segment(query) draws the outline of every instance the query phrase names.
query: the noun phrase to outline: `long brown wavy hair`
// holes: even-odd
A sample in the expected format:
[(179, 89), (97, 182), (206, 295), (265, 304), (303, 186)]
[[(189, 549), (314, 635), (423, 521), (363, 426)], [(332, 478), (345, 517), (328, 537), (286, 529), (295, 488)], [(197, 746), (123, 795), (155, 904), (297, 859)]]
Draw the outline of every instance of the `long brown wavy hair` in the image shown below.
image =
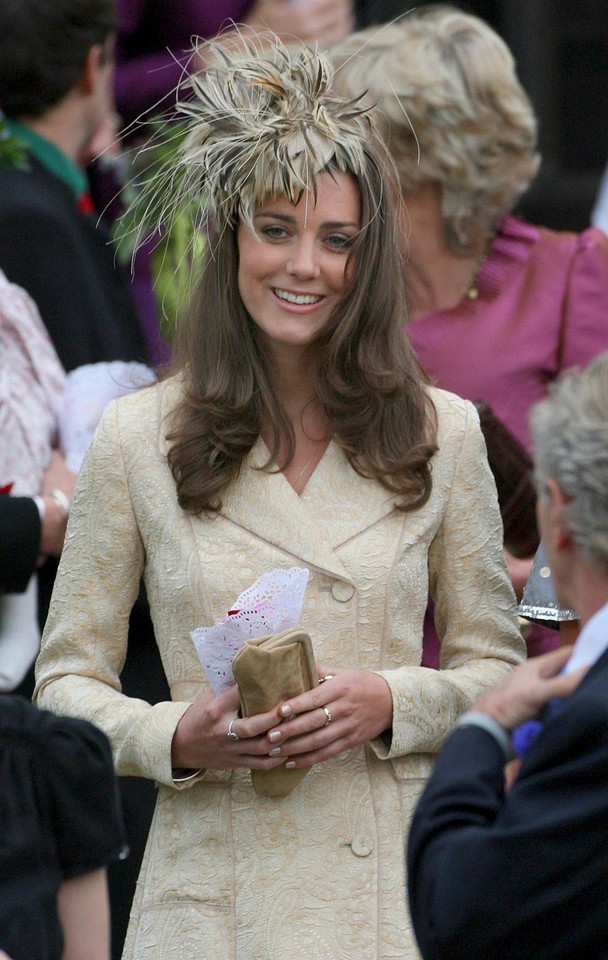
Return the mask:
[[(425, 378), (406, 336), (404, 270), (397, 240), (392, 188), (383, 162), (371, 145), (365, 147), (367, 170), (356, 178), (361, 196), (362, 227), (350, 252), (350, 277), (340, 301), (314, 347), (321, 359), (316, 382), (317, 398), (332, 428), (334, 441), (342, 448), (354, 470), (363, 477), (376, 479), (398, 498), (395, 505), (402, 510), (415, 510), (428, 500), (432, 487), (430, 461), (436, 449), (436, 415), (425, 385)], [(283, 440), (290, 463), (295, 445), (293, 429), (274, 387), (271, 361), (263, 348), (257, 328), (244, 307), (238, 288), (238, 249), (235, 224), (223, 226), (209, 236), (206, 261), (189, 316), (179, 325), (175, 359), (183, 380), (184, 392), (170, 420), (168, 461), (176, 483), (180, 507), (195, 514), (220, 511), (222, 494), (239, 474), (244, 460), (260, 435), (263, 424), (270, 424), (275, 439), (269, 462), (261, 469), (270, 470)]]

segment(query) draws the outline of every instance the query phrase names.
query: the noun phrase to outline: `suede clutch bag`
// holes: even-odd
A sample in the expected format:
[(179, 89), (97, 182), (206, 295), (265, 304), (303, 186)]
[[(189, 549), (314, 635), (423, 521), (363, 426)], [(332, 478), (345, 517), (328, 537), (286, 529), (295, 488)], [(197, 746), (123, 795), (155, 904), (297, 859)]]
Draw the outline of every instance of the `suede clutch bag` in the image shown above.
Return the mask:
[[(297, 627), (282, 632), (247, 640), (234, 657), (232, 668), (241, 698), (241, 713), (245, 717), (268, 711), (282, 701), (290, 699), (315, 687), (318, 682), (317, 673), (311, 640), (308, 634)], [(307, 770), (289, 769), (282, 764), (269, 771), (251, 770), (252, 782), (255, 792), (262, 796), (286, 796), (299, 784), (306, 774)]]

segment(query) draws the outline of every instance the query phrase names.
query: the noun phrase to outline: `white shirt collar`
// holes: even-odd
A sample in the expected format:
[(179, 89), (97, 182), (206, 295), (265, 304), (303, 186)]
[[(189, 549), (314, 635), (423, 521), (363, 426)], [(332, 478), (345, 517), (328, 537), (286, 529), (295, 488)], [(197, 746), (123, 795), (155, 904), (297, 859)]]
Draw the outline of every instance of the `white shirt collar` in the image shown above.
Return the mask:
[(563, 670), (565, 674), (570, 673), (584, 666), (591, 665), (595, 663), (608, 647), (608, 602), (590, 618), (580, 633), (575, 642), (571, 656)]

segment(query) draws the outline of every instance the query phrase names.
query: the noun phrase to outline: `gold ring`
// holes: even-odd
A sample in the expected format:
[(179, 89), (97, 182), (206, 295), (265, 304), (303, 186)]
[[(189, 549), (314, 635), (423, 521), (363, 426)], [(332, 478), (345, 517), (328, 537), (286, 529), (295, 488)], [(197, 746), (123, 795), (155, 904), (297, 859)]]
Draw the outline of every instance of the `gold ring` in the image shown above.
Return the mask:
[(318, 680), (318, 683), (321, 684), (329, 680), (334, 678), (334, 675), (330, 674), (329, 674), (322, 677)]
[(326, 707), (322, 707), (322, 709), (325, 714), (326, 718), (324, 726), (328, 725), (332, 722), (333, 718), (331, 711)]
[(237, 718), (234, 718), (230, 721), (228, 729), (227, 734), (228, 739), (235, 741), (240, 739), (239, 735), (233, 731), (233, 724)]

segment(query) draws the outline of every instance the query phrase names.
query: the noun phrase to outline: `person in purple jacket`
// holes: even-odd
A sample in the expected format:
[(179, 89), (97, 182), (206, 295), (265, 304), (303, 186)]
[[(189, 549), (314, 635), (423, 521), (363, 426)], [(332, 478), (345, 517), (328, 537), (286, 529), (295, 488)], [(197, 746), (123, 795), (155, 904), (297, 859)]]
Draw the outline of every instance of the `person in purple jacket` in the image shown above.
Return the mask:
[(347, 35), (354, 26), (361, 27), (380, 20), (387, 21), (406, 11), (409, 5), (408, 0), (182, 0), (178, 5), (172, 0), (116, 0), (120, 25), (116, 56), (115, 93), (117, 107), (126, 124), (131, 123), (147, 110), (166, 103), (182, 76), (184, 63), (188, 61), (192, 37), (211, 38), (232, 22), (246, 25), (255, 30), (269, 30), (286, 39), (297, 38), (305, 42), (318, 42), (322, 48), (329, 47)]
[(192, 38), (209, 39), (233, 23), (244, 24), (256, 31), (270, 30), (283, 37), (318, 42), (321, 47), (327, 47), (344, 38), (354, 26), (354, 0), (300, 0), (294, 3), (287, 0), (190, 0), (176, 4), (171, 0), (117, 0), (120, 25), (117, 47), (115, 85), (116, 104), (122, 119), (128, 124), (146, 112), (170, 105), (170, 98), (191, 58)]
[[(483, 20), (450, 7), (433, 5), (412, 12), (399, 23), (354, 34), (332, 51), (339, 88), (352, 95), (365, 90), (376, 107), (375, 118), (395, 160), (404, 199), (406, 275), (409, 299), (409, 337), (420, 360), (437, 385), (473, 401), (485, 401), (511, 434), (529, 452), (528, 412), (563, 369), (584, 364), (608, 347), (608, 238), (596, 227), (580, 233), (557, 232), (525, 222), (511, 213), (537, 171), (536, 120), (529, 100), (516, 75), (513, 57), (503, 41)], [(541, 653), (559, 644), (558, 633), (534, 626), (527, 637), (529, 654)], [(533, 560), (506, 555), (516, 591), (520, 597)], [(437, 665), (437, 648), (427, 647), (429, 665)]]

